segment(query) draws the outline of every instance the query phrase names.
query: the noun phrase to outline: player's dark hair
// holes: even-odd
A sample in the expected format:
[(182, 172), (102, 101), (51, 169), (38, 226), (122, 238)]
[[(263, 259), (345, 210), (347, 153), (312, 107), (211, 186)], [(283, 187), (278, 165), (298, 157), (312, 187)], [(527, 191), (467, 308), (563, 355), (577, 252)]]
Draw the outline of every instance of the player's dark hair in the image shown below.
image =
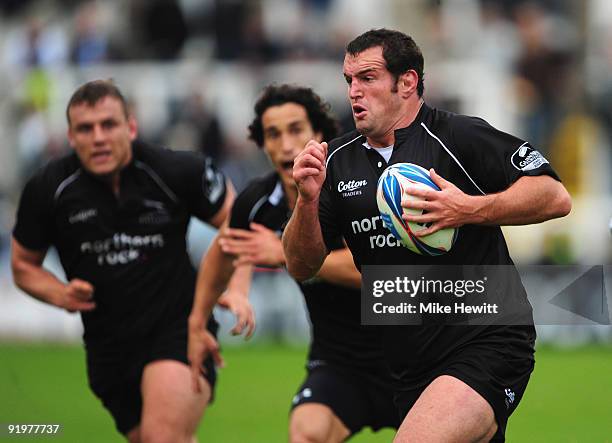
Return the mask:
[(330, 113), (330, 105), (323, 100), (310, 88), (284, 84), (282, 85), (271, 85), (266, 87), (254, 106), (255, 116), (252, 122), (249, 126), (249, 139), (253, 140), (259, 147), (263, 147), (264, 139), (262, 117), (265, 111), (272, 106), (278, 106), (288, 103), (295, 103), (304, 107), (313, 130), (322, 134), (324, 140), (328, 141), (336, 137), (339, 131), (339, 125), (336, 119)]
[(420, 49), (411, 37), (401, 32), (382, 28), (383, 29), (372, 29), (360, 35), (347, 44), (346, 53), (354, 56), (370, 48), (382, 46), (383, 55), (388, 71), (395, 77), (396, 83), (400, 75), (410, 70), (414, 70), (418, 74), (417, 93), (421, 98), (424, 91), (424, 60)]
[(96, 80), (88, 82), (79, 87), (73, 94), (68, 103), (66, 110), (67, 121), (70, 125), (70, 117), (69, 112), (70, 108), (76, 105), (84, 103), (91, 107), (92, 107), (102, 99), (106, 97), (112, 97), (118, 99), (121, 103), (126, 119), (129, 114), (127, 102), (119, 89), (115, 84), (111, 78), (107, 80)]

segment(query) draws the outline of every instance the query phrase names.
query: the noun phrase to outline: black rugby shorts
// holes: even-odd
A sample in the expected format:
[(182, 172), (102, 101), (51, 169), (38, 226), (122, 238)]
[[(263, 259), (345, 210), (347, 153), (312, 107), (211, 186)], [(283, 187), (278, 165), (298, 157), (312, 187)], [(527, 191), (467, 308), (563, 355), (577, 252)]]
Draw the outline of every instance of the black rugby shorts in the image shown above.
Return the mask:
[(398, 428), (401, 422), (393, 402), (393, 392), (390, 387), (384, 388), (378, 383), (371, 381), (377, 374), (365, 372), (355, 373), (330, 363), (325, 363), (308, 370), (306, 378), (293, 399), (291, 410), (301, 405), (309, 403), (316, 403), (328, 406), (349, 430), (352, 435), (369, 426), (375, 431), (385, 427)]
[(424, 381), (422, 387), (396, 391), (394, 399), (402, 420), (427, 386), (436, 378), (443, 375), (450, 375), (464, 382), (481, 395), (492, 407), (498, 427), (496, 434), (491, 441), (498, 442), (504, 442), (507, 423), (510, 416), (516, 409), (522, 398), (534, 367), (533, 353), (526, 353), (525, 347), (520, 344), (515, 344), (511, 340), (497, 344), (473, 342), (465, 345), (452, 354), (428, 377)]
[[(175, 360), (189, 365), (187, 357), (187, 328), (186, 320), (165, 326), (145, 339), (135, 344), (117, 349), (87, 350), (87, 363), (89, 383), (91, 389), (111, 414), (119, 432), (126, 434), (140, 423), (142, 408), (142, 400), (140, 387), (142, 374), (145, 366), (150, 363), (157, 360)], [(211, 403), (213, 399), (216, 380), (216, 368), (210, 355), (204, 362), (205, 371), (203, 375), (211, 387)], [(217, 323), (213, 321), (208, 324), (208, 328), (216, 337)]]

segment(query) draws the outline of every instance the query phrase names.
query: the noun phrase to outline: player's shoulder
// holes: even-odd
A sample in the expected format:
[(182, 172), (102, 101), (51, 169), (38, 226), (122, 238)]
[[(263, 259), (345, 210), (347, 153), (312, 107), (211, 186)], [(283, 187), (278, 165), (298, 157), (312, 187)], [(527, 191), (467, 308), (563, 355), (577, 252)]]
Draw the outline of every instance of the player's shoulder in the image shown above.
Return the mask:
[(356, 130), (353, 130), (340, 136), (330, 141), (328, 147), (328, 155), (327, 160), (328, 166), (334, 157), (342, 155), (346, 155), (354, 146), (362, 144), (365, 140), (365, 137)]
[(477, 129), (483, 127), (490, 127), (490, 125), (487, 121), (480, 117), (469, 115), (456, 113), (449, 111), (436, 109), (435, 112), (437, 121), (441, 124), (448, 125), (451, 130), (464, 130)]
[(264, 197), (268, 197), (274, 190), (279, 179), (277, 172), (272, 172), (264, 176), (256, 178), (250, 181), (242, 191), (238, 195), (234, 204), (235, 207), (247, 208), (250, 209), (260, 200)]
[(483, 130), (487, 130), (491, 128), (488, 122), (479, 117), (456, 113), (451, 111), (435, 108), (431, 108), (428, 116), (424, 119), (423, 123), (427, 131), (436, 136), (442, 138), (462, 138)]
[(140, 164), (144, 164), (154, 169), (159, 173), (171, 173), (177, 170), (177, 166), (189, 165), (195, 162), (204, 162), (204, 155), (192, 151), (176, 150), (165, 147), (150, 144), (140, 140), (135, 140), (132, 145), (135, 161)]
[(461, 115), (447, 110), (431, 107), (432, 108), (427, 107), (426, 113), (423, 117), (422, 126), (425, 126), (426, 130), (438, 133), (451, 130), (452, 126), (457, 123), (457, 118), (461, 117)]
[(26, 183), (26, 187), (34, 190), (41, 196), (52, 195), (61, 187), (67, 183), (76, 179), (82, 172), (81, 165), (76, 154), (72, 151), (59, 158), (52, 160), (34, 172), (29, 178)]
[(338, 137), (331, 140), (328, 144), (329, 145), (328, 154), (329, 154), (338, 148), (349, 146), (354, 143), (362, 139), (366, 139), (356, 130), (352, 130)]
[[(160, 181), (178, 195), (182, 195), (186, 192), (189, 193), (194, 190), (197, 183), (201, 183), (204, 174), (216, 178), (215, 169), (211, 160), (200, 153), (191, 151), (177, 150), (150, 144), (139, 140), (132, 143), (135, 167), (158, 182)], [(210, 170), (211, 174), (206, 173)]]

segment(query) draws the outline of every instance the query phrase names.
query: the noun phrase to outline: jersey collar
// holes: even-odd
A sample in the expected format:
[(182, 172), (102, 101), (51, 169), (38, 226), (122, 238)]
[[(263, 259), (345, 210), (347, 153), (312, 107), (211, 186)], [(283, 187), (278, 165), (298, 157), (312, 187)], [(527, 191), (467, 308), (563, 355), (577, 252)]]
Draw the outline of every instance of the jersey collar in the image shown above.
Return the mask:
[(395, 130), (395, 145), (396, 147), (401, 143), (420, 130), (420, 124), (424, 121), (426, 116), (431, 109), (424, 101), (416, 117), (410, 125), (406, 127)]

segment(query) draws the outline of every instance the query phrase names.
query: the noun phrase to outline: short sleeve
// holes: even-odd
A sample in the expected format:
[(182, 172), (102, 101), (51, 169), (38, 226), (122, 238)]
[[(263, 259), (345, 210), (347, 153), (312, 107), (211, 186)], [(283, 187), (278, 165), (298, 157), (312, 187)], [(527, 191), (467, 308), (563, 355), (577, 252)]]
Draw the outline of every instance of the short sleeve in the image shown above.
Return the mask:
[(497, 129), (480, 118), (463, 116), (455, 116), (452, 125), (452, 144), (461, 164), (464, 165), (465, 171), (485, 193), (493, 193), (503, 191), (522, 176), (531, 176), (548, 175), (560, 181), (557, 175), (546, 158), (526, 141)]
[(176, 163), (173, 169), (175, 188), (191, 214), (205, 222), (215, 216), (222, 207), (227, 193), (226, 178), (210, 158), (191, 152), (174, 152)]
[(44, 250), (48, 248), (52, 242), (53, 238), (53, 225), (54, 221), (52, 215), (53, 202), (52, 197), (47, 195), (49, 186), (44, 186), (42, 174), (38, 174), (27, 182), (22, 193), (17, 210), (16, 221), (13, 231), (13, 237), (23, 246), (28, 249), (35, 250)]
[(328, 251), (345, 248), (336, 211), (334, 210), (333, 197), (329, 170), (326, 179), (321, 190), (319, 201), (319, 220), (324, 241)]
[(232, 207), (230, 218), (230, 227), (234, 228), (247, 230), (250, 229), (250, 213), (256, 203), (256, 195), (254, 195), (255, 184), (251, 184), (238, 195)]

